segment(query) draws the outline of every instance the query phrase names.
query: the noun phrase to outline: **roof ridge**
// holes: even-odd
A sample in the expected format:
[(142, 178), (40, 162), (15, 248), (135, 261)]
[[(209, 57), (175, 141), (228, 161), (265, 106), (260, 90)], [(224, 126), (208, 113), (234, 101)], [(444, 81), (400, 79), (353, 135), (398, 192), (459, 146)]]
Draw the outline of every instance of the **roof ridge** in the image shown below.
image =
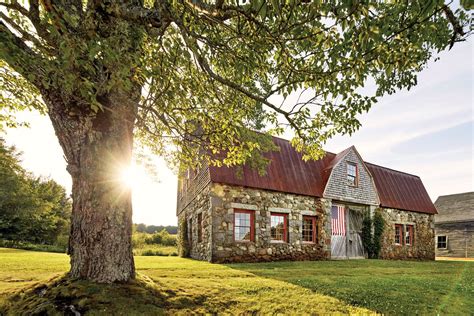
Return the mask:
[[(372, 163), (371, 163), (364, 160), (362, 161), (366, 164), (369, 164), (374, 166), (382, 168), (396, 172), (404, 174), (415, 177), (420, 178), (418, 175), (416, 175), (406, 172), (390, 168)], [(332, 154), (336, 156), (340, 153), (344, 152), (344, 151), (349, 149), (353, 147), (355, 147), (355, 145), (352, 145), (337, 153), (330, 152), (323, 149), (326, 154)], [(272, 137), (288, 142), (291, 146), (291, 142), (288, 140), (284, 138), (277, 136), (270, 135)], [(468, 193), (470, 192), (465, 192)]]
[(455, 193), (451, 194), (439, 195), (438, 198), (443, 197), (458, 195), (473, 194), (474, 192), (474, 191), (465, 191), (467, 192)]
[(385, 169), (396, 172), (404, 174), (418, 178), (421, 178), (417, 175), (406, 172), (394, 169), (379, 165), (365, 161), (364, 162), (364, 163), (377, 167)]

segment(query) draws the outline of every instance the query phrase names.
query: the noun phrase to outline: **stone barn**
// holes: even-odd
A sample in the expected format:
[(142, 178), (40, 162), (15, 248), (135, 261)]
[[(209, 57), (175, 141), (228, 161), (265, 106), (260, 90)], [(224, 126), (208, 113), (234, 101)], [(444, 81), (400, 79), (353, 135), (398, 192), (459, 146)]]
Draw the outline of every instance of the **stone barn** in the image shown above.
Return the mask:
[(238, 173), (236, 168), (218, 167), (204, 167), (195, 172), (189, 172), (179, 180), (177, 211), (180, 229), (187, 229), (188, 248), (191, 258), (213, 262), (250, 262), (284, 260), (304, 260), (366, 258), (361, 238), (362, 222), (365, 215), (380, 212), (385, 220), (385, 229), (382, 238), (381, 257), (393, 259), (435, 259), (434, 218), (435, 208), (418, 176), (376, 165), (364, 161), (354, 146), (336, 154), (327, 152), (321, 160), (305, 162), (286, 139), (272, 138), (280, 150), (265, 155), (271, 160), (265, 176), (260, 176), (257, 171), (246, 166)]
[(437, 199), (435, 203), (438, 213), (435, 217), (436, 249), (436, 256), (447, 257), (474, 258), (474, 192), (463, 193), (441, 196)]

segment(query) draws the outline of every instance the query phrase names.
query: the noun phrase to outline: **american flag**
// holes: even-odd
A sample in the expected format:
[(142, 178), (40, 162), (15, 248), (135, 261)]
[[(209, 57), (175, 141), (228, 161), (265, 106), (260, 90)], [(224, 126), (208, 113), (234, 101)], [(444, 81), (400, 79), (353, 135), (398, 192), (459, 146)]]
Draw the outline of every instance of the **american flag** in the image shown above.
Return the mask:
[(334, 206), (336, 205), (332, 206), (331, 219), (332, 231), (332, 235), (338, 235), (345, 236), (346, 232), (345, 227), (345, 207), (343, 206)]

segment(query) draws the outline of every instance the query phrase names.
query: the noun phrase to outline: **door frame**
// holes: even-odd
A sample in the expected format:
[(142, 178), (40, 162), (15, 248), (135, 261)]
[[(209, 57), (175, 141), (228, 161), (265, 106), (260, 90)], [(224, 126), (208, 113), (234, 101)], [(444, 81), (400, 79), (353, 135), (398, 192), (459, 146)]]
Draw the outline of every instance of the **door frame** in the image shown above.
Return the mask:
[[(351, 207), (356, 208), (364, 208), (364, 211), (370, 212), (370, 205), (362, 204), (355, 203), (337, 200), (333, 200), (331, 204), (331, 216), (329, 216), (330, 224), (332, 219), (332, 206), (344, 206), (345, 212), (344, 211), (345, 223), (345, 228), (346, 232), (345, 237), (345, 256), (334, 257), (332, 254), (332, 244), (331, 247), (331, 259), (336, 260), (352, 260), (367, 259), (367, 255), (365, 249), (363, 249), (363, 256), (350, 257), (348, 252), (349, 242), (349, 234), (348, 234), (350, 226), (349, 225), (349, 212), (351, 211)], [(331, 238), (332, 236), (332, 229), (331, 231)]]

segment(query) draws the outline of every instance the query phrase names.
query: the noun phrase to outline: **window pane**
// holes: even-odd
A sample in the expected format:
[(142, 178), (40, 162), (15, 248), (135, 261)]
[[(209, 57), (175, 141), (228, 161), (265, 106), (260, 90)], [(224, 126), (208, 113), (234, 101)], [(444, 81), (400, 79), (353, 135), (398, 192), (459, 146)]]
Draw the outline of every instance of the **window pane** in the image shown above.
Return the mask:
[(302, 233), (303, 235), (303, 241), (308, 242), (314, 242), (314, 237), (313, 239), (314, 234), (313, 230), (314, 226), (313, 224), (314, 220), (313, 218), (304, 218), (303, 221)]
[(447, 237), (445, 236), (438, 236), (437, 239), (437, 248), (447, 248)]
[(272, 240), (279, 240), (284, 241), (286, 240), (285, 235), (285, 217), (282, 215), (271, 215), (271, 236)]
[(234, 225), (234, 239), (237, 241), (241, 241), (246, 240), (250, 241), (251, 239), (252, 224), (251, 221), (251, 214), (246, 212), (241, 212), (235, 211), (234, 216), (235, 220)]
[(395, 227), (395, 243), (400, 244), (401, 244), (401, 226), (397, 225)]

